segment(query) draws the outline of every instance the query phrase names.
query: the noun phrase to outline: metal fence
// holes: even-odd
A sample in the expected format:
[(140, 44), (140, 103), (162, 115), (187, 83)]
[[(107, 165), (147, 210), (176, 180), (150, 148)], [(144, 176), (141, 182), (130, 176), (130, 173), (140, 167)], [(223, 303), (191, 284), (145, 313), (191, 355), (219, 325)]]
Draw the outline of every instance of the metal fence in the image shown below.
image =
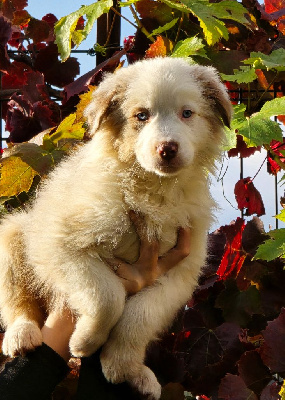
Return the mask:
[[(263, 102), (269, 99), (278, 97), (278, 90), (269, 90), (265, 91), (259, 90), (247, 90), (240, 88), (236, 90), (230, 90), (231, 99), (238, 104), (242, 103), (246, 103), (249, 101), (256, 104), (256, 106), (260, 106), (260, 102)], [(10, 133), (5, 130), (5, 125), (3, 119), (3, 111), (2, 104), (9, 99), (9, 94), (5, 95), (5, 91), (2, 90), (1, 83), (1, 79), (2, 75), (0, 71), (0, 74), (0, 146), (1, 151), (6, 145), (6, 141)], [(272, 198), (275, 204), (275, 215), (277, 215), (279, 211), (279, 198), (278, 179), (276, 175), (275, 179), (274, 190), (274, 199)], [(105, 43), (106, 37), (109, 31), (109, 24), (114, 20), (104, 20), (103, 23), (103, 27), (101, 30), (101, 43)], [(95, 55), (94, 49), (89, 49), (87, 50), (72, 50), (72, 53), (79, 54), (84, 54), (88, 57)], [(240, 174), (239, 172), (240, 179), (244, 178), (244, 162), (243, 158), (240, 158), (239, 166)], [(96, 55), (96, 61), (97, 65), (103, 61), (102, 56), (100, 55)], [(117, 29), (116, 38), (112, 38), (115, 42), (118, 38), (119, 26)], [(113, 52), (119, 48), (119, 44), (114, 48), (113, 46), (111, 50)], [(276, 219), (275, 223), (275, 227), (278, 228), (278, 220)], [(106, 57), (111, 56), (110, 52)], [(102, 32), (106, 32), (103, 35)]]

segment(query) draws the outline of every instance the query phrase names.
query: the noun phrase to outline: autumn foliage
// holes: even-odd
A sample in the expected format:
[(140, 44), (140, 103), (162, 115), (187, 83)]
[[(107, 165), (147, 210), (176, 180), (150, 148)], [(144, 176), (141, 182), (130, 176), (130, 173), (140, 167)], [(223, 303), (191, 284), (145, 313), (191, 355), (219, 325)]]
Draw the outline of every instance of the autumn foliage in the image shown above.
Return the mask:
[[(285, 146), (281, 127), (285, 120), (285, 0), (265, 0), (264, 6), (255, 0), (232, 1), (184, 0), (132, 0), (120, 5), (131, 9), (137, 28), (134, 36), (125, 38), (124, 46), (96, 68), (81, 76), (78, 60), (69, 53), (87, 37), (96, 19), (111, 9), (113, 2), (108, 0), (92, 3), (59, 20), (51, 13), (39, 20), (34, 18), (26, 11), (27, 0), (0, 0), (0, 69), (2, 73), (0, 97), (5, 128), (9, 132), (8, 147), (3, 154), (0, 167), (0, 212), (5, 214), (18, 207), (24, 207), (39, 183), (66, 154), (88, 138), (82, 112), (105, 71), (112, 71), (122, 66), (122, 57), (126, 55), (129, 63), (145, 57), (167, 56), (176, 57), (188, 57), (191, 61), (216, 67), (230, 92), (235, 112), (231, 127), (227, 132), (228, 143), (225, 149), (225, 156), (247, 158), (264, 148), (267, 153), (268, 172), (275, 175), (285, 170)], [(147, 362), (155, 372), (164, 387), (163, 399), (171, 399), (270, 400), (285, 399), (283, 380), (285, 376), (285, 279), (283, 258), (285, 253), (285, 228), (265, 232), (260, 217), (266, 213), (259, 190), (253, 177), (243, 177), (233, 186), (238, 208), (237, 219), (209, 235), (209, 256), (197, 289), (169, 331), (148, 349)], [(78, 368), (76, 363), (75, 372), (61, 387), (61, 398), (71, 399)], [(110, 44), (96, 44), (90, 52), (103, 52)], [(277, 218), (285, 222), (285, 213), (281, 212)]]

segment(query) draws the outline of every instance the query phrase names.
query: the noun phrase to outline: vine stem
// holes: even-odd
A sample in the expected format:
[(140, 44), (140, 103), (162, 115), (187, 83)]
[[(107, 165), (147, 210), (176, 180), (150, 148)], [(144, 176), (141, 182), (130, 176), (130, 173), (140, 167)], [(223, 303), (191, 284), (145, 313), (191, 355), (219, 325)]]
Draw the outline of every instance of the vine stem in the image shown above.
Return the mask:
[(117, 15), (125, 20), (131, 25), (135, 28), (138, 29), (138, 26), (134, 24), (134, 23), (124, 16), (117, 10), (113, 7), (109, 8)]
[(184, 13), (182, 13), (179, 23), (179, 24), (176, 36), (173, 47), (175, 47), (175, 46), (177, 43), (181, 29), (184, 18)]
[(151, 35), (146, 29), (141, 22), (138, 17), (135, 10), (134, 9), (132, 5), (130, 5), (130, 9), (135, 20), (139, 28), (147, 37), (150, 41), (151, 40), (154, 44), (155, 40)]
[(270, 88), (271, 86), (277, 78), (279, 74), (278, 70), (275, 75), (262, 94), (255, 105), (252, 111), (253, 112), (255, 111), (260, 102), (263, 98)]

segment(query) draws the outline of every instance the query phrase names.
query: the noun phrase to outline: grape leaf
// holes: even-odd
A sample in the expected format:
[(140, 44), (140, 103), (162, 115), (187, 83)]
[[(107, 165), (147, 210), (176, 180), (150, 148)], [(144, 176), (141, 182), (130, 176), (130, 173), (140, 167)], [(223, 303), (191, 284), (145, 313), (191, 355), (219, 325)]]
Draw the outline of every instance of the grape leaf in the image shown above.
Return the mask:
[(146, 52), (146, 58), (163, 57), (167, 56), (172, 50), (173, 46), (172, 42), (168, 39), (164, 37), (160, 36), (157, 36), (156, 41), (150, 45), (150, 46)]
[(12, 35), (12, 30), (11, 23), (6, 20), (5, 20), (3, 16), (0, 16), (0, 45), (5, 46), (10, 39)]
[(204, 49), (204, 45), (202, 40), (195, 36), (195, 37), (185, 39), (178, 42), (175, 47), (171, 55), (173, 57), (187, 57), (195, 55), (200, 56), (206, 58), (208, 58)]
[(41, 42), (45, 40), (49, 37), (50, 31), (50, 27), (48, 23), (46, 21), (33, 18), (31, 18), (28, 25), (27, 32), (27, 33), (32, 40), (33, 40), (34, 44)]
[[(78, 10), (66, 16), (61, 18), (55, 25), (56, 42), (62, 61), (64, 61), (69, 57), (71, 49), (71, 44), (72, 40), (78, 46), (87, 36), (90, 32), (96, 20), (103, 14), (108, 12), (113, 5), (113, 0), (102, 0), (95, 3), (93, 3), (87, 6), (83, 6)], [(75, 31), (77, 26), (78, 20), (85, 14), (87, 22), (84, 29)]]
[(264, 387), (270, 382), (272, 378), (271, 374), (269, 370), (263, 363), (259, 353), (255, 350), (251, 350), (253, 351), (248, 351), (243, 354), (240, 359), (238, 363), (238, 371), (240, 376), (246, 384), (248, 388), (255, 392), (256, 394), (260, 395)]
[(276, 214), (276, 218), (283, 222), (285, 222), (285, 209), (282, 209), (280, 213), (277, 215)]
[(36, 69), (44, 74), (45, 81), (49, 83), (58, 87), (63, 87), (69, 84), (74, 81), (75, 76), (79, 74), (79, 63), (77, 59), (71, 56), (63, 65), (58, 59), (58, 51), (57, 46), (53, 43), (49, 43), (46, 47), (40, 50), (37, 55), (34, 65)]
[(227, 81), (236, 82), (239, 84), (244, 83), (249, 83), (254, 81), (257, 77), (256, 72), (255, 74), (255, 69), (247, 66), (241, 66), (239, 70), (235, 69), (233, 70), (234, 74), (232, 75), (221, 74), (222, 79)]
[(272, 69), (279, 71), (285, 71), (285, 49), (281, 48), (278, 49), (273, 51), (272, 52), (272, 53), (268, 55), (261, 52), (253, 52), (250, 54), (250, 58), (247, 59), (243, 61), (245, 64), (249, 64), (251, 65), (256, 69), (264, 69), (266, 68), (267, 70)]
[(255, 187), (251, 179), (249, 178), (244, 178), (238, 181), (235, 186), (234, 191), (235, 197), (238, 204), (238, 208), (241, 210), (246, 209), (246, 215), (248, 216), (256, 213), (258, 217), (265, 214), (265, 210), (261, 195), (259, 191)]
[(262, 333), (265, 340), (261, 348), (260, 354), (263, 361), (270, 369), (272, 371), (276, 373), (285, 373), (285, 349), (284, 345), (285, 341), (285, 309), (283, 308), (280, 314), (277, 318), (272, 321), (269, 321), (267, 327)]
[(29, 166), (26, 162), (22, 161), (19, 157), (11, 156), (12, 157), (2, 159), (0, 165), (0, 169), (1, 176), (0, 183), (0, 197), (8, 197), (15, 196), (19, 195), (22, 191), (28, 192), (32, 185), (34, 178), (38, 173)]
[(231, 276), (237, 276), (240, 270), (245, 259), (246, 255), (242, 248), (242, 233), (245, 227), (244, 221), (239, 217), (236, 222), (230, 225), (225, 226), (219, 229), (226, 235), (226, 243), (224, 253), (219, 267), (217, 271), (217, 275), (224, 280)]
[(278, 123), (270, 119), (274, 116), (284, 113), (285, 105), (285, 97), (281, 97), (266, 102), (259, 112), (254, 114), (250, 117), (245, 117), (244, 112), (246, 108), (245, 105), (234, 106), (235, 113), (231, 125), (231, 130), (228, 130), (227, 135), (230, 135), (234, 131), (242, 135), (248, 146), (260, 146), (264, 144), (270, 144), (272, 140), (282, 141), (282, 131)]
[(236, 142), (236, 147), (232, 148), (228, 151), (228, 156), (231, 157), (235, 157), (239, 155), (241, 156), (239, 157), (245, 158), (249, 157), (255, 153), (257, 151), (261, 151), (261, 146), (255, 147), (248, 147), (243, 139), (244, 138), (240, 135), (236, 135), (236, 139), (237, 143)]
[(258, 398), (252, 390), (248, 389), (242, 378), (239, 376), (228, 373), (221, 381), (219, 388), (219, 391), (218, 395), (219, 399), (224, 400), (232, 399), (239, 400), (258, 400)]
[(241, 291), (238, 289), (237, 284), (235, 280), (231, 278), (225, 281), (225, 288), (217, 297), (216, 301), (215, 306), (222, 309), (225, 321), (238, 323), (241, 327), (245, 327), (250, 321), (253, 314), (257, 314), (261, 312), (260, 294), (255, 286), (250, 286), (247, 290)]
[(174, 27), (177, 22), (179, 18), (175, 18), (175, 19), (156, 29), (151, 32), (148, 37), (155, 36), (160, 34)]
[(225, 24), (221, 19), (230, 19), (238, 22), (242, 24), (248, 24), (248, 20), (243, 16), (248, 12), (240, 3), (226, 0), (224, 0), (218, 3), (211, 3), (207, 0), (200, 0), (196, 1), (192, 0), (181, 0), (180, 2), (176, 2), (169, 0), (164, 0), (162, 1), (170, 7), (177, 9), (182, 12), (187, 13), (191, 13), (197, 17), (199, 21), (207, 42), (209, 45), (213, 45), (221, 38), (228, 39), (229, 35), (228, 30)]
[(254, 257), (254, 259), (263, 259), (267, 261), (271, 261), (279, 257), (284, 257), (285, 251), (285, 228), (279, 228), (281, 229), (272, 230), (267, 233), (271, 237), (259, 246), (257, 251)]

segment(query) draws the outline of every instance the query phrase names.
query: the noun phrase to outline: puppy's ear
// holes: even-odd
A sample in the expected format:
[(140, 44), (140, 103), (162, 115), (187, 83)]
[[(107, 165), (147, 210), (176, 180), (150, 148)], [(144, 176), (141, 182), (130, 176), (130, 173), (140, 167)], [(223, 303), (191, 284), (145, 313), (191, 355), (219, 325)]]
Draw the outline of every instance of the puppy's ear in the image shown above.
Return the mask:
[(195, 74), (196, 74), (198, 82), (202, 85), (202, 89), (204, 97), (206, 98), (214, 112), (214, 113), (229, 129), (233, 111), (231, 103), (229, 97), (228, 93), (224, 85), (221, 81), (216, 70), (213, 67), (195, 66), (196, 68)]
[(85, 108), (84, 115), (88, 124), (89, 128), (89, 132), (92, 137), (100, 127), (103, 121), (107, 119), (108, 116), (118, 105), (123, 96), (125, 86), (123, 81), (117, 73), (112, 74), (106, 75), (102, 82), (99, 84), (98, 88), (94, 91), (89, 105)]

